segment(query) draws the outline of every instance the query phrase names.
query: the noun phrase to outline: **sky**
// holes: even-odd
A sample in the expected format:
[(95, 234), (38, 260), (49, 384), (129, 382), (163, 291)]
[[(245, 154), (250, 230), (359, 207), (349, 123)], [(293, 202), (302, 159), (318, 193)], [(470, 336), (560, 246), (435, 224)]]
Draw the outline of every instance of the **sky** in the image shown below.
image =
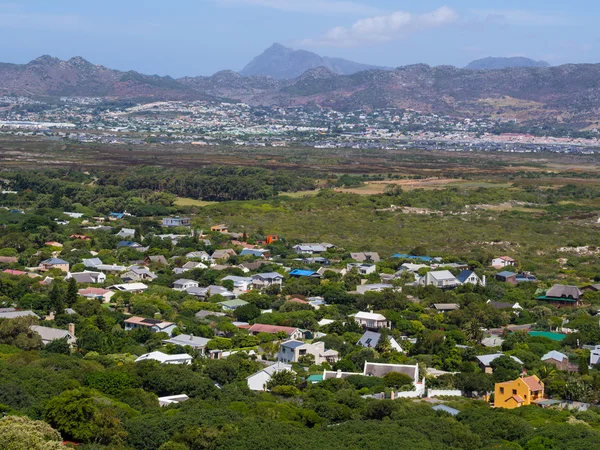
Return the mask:
[(359, 62), (393, 67), (418, 63), (463, 66), (472, 60), (488, 56), (523, 56), (545, 60), (554, 65), (567, 63), (600, 62), (600, 28), (596, 25), (600, 14), (600, 1), (590, 0), (418, 0), (118, 0), (0, 0), (0, 62), (25, 63), (43, 54), (47, 54), (64, 59), (79, 55), (93, 63), (121, 70), (136, 70), (142, 73), (179, 76), (210, 75), (223, 69), (240, 70), (253, 58), (275, 42), (297, 49), (302, 48), (326, 56), (342, 57)]

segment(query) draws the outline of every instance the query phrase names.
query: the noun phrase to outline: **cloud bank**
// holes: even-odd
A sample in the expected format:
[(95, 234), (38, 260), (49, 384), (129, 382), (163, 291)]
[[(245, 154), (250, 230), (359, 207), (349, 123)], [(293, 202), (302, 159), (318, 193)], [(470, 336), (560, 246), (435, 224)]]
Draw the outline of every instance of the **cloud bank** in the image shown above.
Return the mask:
[(457, 22), (459, 18), (458, 13), (450, 7), (444, 6), (433, 11), (420, 14), (414, 14), (403, 11), (397, 11), (387, 15), (382, 15), (360, 19), (349, 27), (338, 26), (331, 29), (323, 36), (315, 38), (306, 39), (301, 42), (302, 45), (313, 46), (354, 47), (378, 43), (386, 42), (428, 29), (437, 28)]

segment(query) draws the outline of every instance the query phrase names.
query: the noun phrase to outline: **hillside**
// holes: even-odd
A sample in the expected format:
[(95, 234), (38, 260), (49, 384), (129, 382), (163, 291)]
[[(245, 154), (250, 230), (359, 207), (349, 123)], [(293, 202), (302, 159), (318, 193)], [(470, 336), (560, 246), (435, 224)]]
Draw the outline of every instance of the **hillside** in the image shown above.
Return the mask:
[(339, 58), (323, 57), (315, 53), (304, 50), (295, 50), (276, 43), (255, 58), (239, 72), (245, 76), (263, 75), (270, 76), (277, 79), (285, 79), (296, 78), (308, 70), (320, 67), (326, 67), (336, 74), (347, 75), (370, 69), (379, 68), (384, 68), (359, 63)]
[(464, 69), (477, 70), (492, 70), (509, 68), (520, 67), (549, 67), (550, 65), (548, 62), (540, 60), (539, 62), (532, 59), (524, 57), (487, 57), (470, 62)]
[(489, 116), (541, 123), (565, 123), (573, 127), (582, 128), (598, 122), (600, 106), (600, 64), (574, 64), (551, 67), (520, 67), (495, 70), (472, 70), (446, 66), (431, 67), (423, 64), (402, 67), (392, 70), (368, 70), (341, 76), (328, 67), (321, 66), (313, 68), (294, 78), (282, 80), (266, 76), (244, 76), (232, 71), (221, 71), (211, 76), (187, 77), (177, 79), (133, 72), (123, 72), (96, 65), (78, 57), (63, 61), (46, 55), (26, 64), (0, 64), (0, 89), (7, 94), (42, 96), (104, 96), (124, 98), (143, 98), (173, 100), (226, 99), (233, 101), (242, 101), (255, 106), (296, 106), (310, 103), (342, 110), (386, 108), (408, 108), (420, 111), (467, 117)]

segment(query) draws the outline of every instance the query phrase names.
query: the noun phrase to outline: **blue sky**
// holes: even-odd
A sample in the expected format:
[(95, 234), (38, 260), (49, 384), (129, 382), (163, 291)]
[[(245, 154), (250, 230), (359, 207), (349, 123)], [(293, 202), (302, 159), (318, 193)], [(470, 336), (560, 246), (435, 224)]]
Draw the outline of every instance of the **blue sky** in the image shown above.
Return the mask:
[(118, 69), (173, 76), (208, 75), (223, 69), (238, 70), (275, 41), (294, 48), (303, 48), (328, 56), (337, 56), (361, 62), (389, 66), (396, 66), (416, 63), (464, 65), (474, 59), (487, 56), (526, 56), (556, 64), (571, 62), (600, 62), (600, 33), (596, 24), (600, 16), (600, 2), (592, 0), (452, 0), (442, 1), (418, 0), (162, 0), (21, 0), (12, 2), (0, 0), (0, 62), (24, 63), (45, 53), (64, 59), (74, 56), (82, 56), (94, 63)]

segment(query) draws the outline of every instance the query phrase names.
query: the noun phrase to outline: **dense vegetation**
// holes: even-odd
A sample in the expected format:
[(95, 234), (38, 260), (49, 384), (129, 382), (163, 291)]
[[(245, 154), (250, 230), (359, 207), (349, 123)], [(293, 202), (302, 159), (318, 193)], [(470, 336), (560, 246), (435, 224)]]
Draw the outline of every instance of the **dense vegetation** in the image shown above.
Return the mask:
[[(0, 423), (0, 449), (57, 449), (60, 437), (82, 444), (79, 448), (183, 450), (187, 449), (308, 448), (338, 449), (404, 447), (414, 449), (593, 449), (600, 439), (600, 411), (595, 405), (584, 411), (526, 407), (513, 411), (492, 409), (480, 398), (493, 390), (493, 383), (517, 378), (522, 368), (507, 356), (494, 361), (494, 374), (483, 373), (475, 356), (501, 350), (522, 360), (528, 373), (539, 375), (551, 397), (597, 405), (600, 398), (600, 368), (588, 368), (589, 352), (582, 345), (600, 343), (599, 293), (586, 292), (583, 308), (565, 311), (535, 299), (556, 281), (580, 285), (598, 281), (596, 205), (600, 189), (576, 184), (555, 188), (530, 187), (417, 190), (390, 189), (383, 195), (342, 194), (325, 188), (313, 197), (274, 196), (278, 192), (314, 188), (314, 177), (263, 170), (210, 168), (192, 174), (145, 168), (113, 174), (65, 171), (6, 172), (3, 185), (20, 193), (1, 195), (0, 256), (17, 258), (0, 264), (0, 270), (34, 267), (58, 250), (74, 272), (84, 270), (83, 259), (98, 256), (105, 264), (133, 264), (147, 256), (164, 255), (169, 264), (149, 263), (156, 276), (148, 290), (141, 294), (115, 293), (109, 305), (77, 296), (78, 285), (56, 270), (45, 273), (55, 280), (0, 273), (0, 306), (34, 310), (42, 319), (25, 318), (0, 321), (0, 411), (8, 414)], [(280, 271), (286, 276), (283, 286), (239, 295), (249, 304), (223, 316), (195, 317), (200, 310), (219, 312), (220, 294), (201, 299), (171, 288), (187, 252), (242, 247), (228, 235), (207, 232), (208, 243), (196, 236), (181, 237), (176, 243), (157, 235), (188, 230), (161, 228), (158, 218), (170, 214), (190, 214), (196, 231), (223, 221), (249, 243), (262, 242), (268, 234), (277, 234), (281, 239), (267, 246), (274, 260), (251, 272)], [(362, 278), (354, 269), (342, 274), (326, 270), (322, 279), (292, 279), (281, 267), (317, 269), (318, 265), (298, 260), (290, 246), (302, 242), (330, 242), (339, 246), (323, 254), (337, 270), (352, 262), (351, 251), (379, 251), (383, 257), (366, 282), (380, 282), (380, 274), (394, 274), (406, 260), (390, 257), (397, 252), (444, 257), (445, 263), (464, 262), (489, 281), (485, 287), (466, 285), (450, 291), (409, 285), (414, 275), (407, 273), (392, 282), (403, 291), (354, 293)], [(266, 393), (250, 392), (245, 378), (262, 368), (258, 358), (273, 359), (282, 337), (261, 333), (253, 337), (232, 321), (299, 327), (327, 335), (318, 338), (341, 355), (338, 363), (317, 365), (308, 358), (293, 366), (298, 376), (275, 377)], [(461, 411), (455, 418), (420, 400), (377, 400), (369, 396), (405, 389), (407, 380), (400, 376), (365, 377), (360, 374), (366, 361), (418, 365), (430, 388), (459, 389), (469, 397), (443, 401)], [(206, 348), (237, 351), (225, 360), (210, 360), (192, 349), (162, 343), (167, 334), (123, 330), (127, 313), (170, 320), (177, 324), (177, 331), (211, 339)], [(374, 349), (355, 345), (363, 332), (347, 315), (371, 309), (383, 313), (393, 326)], [(485, 330), (510, 325), (530, 324), (533, 330), (548, 331), (563, 326), (578, 330), (559, 342), (521, 332), (505, 333), (502, 347), (492, 350), (481, 345)], [(238, 264), (257, 261), (256, 257), (235, 255), (221, 262), (227, 269), (194, 269), (184, 274), (202, 286), (217, 285), (232, 288), (225, 275), (244, 275)], [(490, 258), (506, 253), (515, 256), (519, 269), (535, 273), (539, 282), (512, 285), (495, 281)], [(72, 351), (64, 340), (43, 346), (40, 337), (29, 328), (32, 323), (64, 329), (72, 322), (78, 339)], [(157, 349), (170, 354), (186, 352), (195, 357), (190, 366), (161, 365), (151, 361), (133, 363), (137, 356)], [(84, 228), (92, 217), (126, 209), (136, 215), (112, 223), (109, 230)], [(550, 350), (561, 350), (578, 369), (572, 372), (560, 371), (539, 359)], [(175, 195), (199, 198), (253, 198), (204, 206), (175, 206)], [(124, 227), (136, 229), (133, 239), (148, 249), (143, 252), (118, 246), (117, 231)], [(325, 369), (358, 372), (349, 377), (310, 384), (304, 379)], [(187, 393), (190, 401), (159, 408), (157, 397)], [(330, 186), (359, 186), (359, 176), (328, 177)], [(321, 296), (328, 305), (317, 309), (288, 299)], [(522, 312), (492, 308), (487, 300), (520, 303)], [(461, 309), (443, 314), (430, 307), (435, 303), (457, 303)], [(437, 377), (426, 375), (425, 367), (451, 372)], [(425, 215), (402, 212), (405, 207), (427, 208)], [(392, 337), (402, 344), (403, 352), (394, 351), (388, 340)], [(82, 212), (82, 219), (68, 218), (64, 211)], [(103, 288), (122, 281), (109, 275)], [(324, 317), (334, 323), (319, 326)], [(509, 203), (506, 209), (488, 208)], [(60, 248), (45, 243), (59, 241)], [(585, 246), (584, 250), (560, 248)]]

